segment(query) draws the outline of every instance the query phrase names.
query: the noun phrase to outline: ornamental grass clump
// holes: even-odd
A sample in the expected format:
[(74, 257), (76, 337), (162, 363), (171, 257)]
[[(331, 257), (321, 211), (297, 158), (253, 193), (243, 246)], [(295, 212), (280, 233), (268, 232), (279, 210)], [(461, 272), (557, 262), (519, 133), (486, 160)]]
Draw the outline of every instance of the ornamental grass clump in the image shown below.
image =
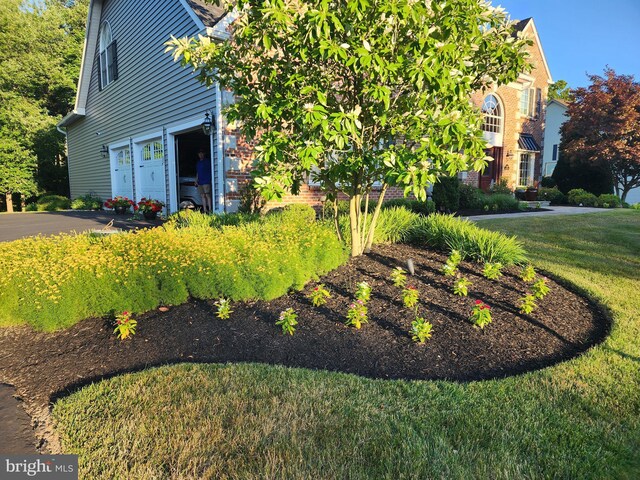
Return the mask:
[(143, 312), (155, 309), (160, 305), (179, 305), (191, 297), (199, 299), (217, 299), (221, 297), (234, 301), (257, 299), (269, 300), (285, 294), (291, 289), (300, 290), (311, 279), (332, 270), (346, 261), (348, 255), (330, 227), (290, 216), (285, 219), (284, 212), (241, 225), (217, 228), (168, 226), (98, 237), (90, 235), (61, 235), (44, 238), (29, 238), (0, 244), (0, 326), (28, 324), (37, 329), (49, 331), (65, 328), (87, 317), (106, 315), (113, 311)]

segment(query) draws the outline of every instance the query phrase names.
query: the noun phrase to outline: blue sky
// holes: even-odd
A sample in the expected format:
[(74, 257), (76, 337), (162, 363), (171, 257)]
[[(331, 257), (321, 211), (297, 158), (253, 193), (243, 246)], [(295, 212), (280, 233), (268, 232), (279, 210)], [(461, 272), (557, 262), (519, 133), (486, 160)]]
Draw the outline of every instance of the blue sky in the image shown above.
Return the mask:
[(533, 16), (554, 81), (560, 79), (566, 80), (572, 88), (586, 86), (590, 83), (585, 73), (601, 75), (607, 64), (619, 74), (635, 75), (635, 81), (640, 81), (640, 0), (490, 0), (493, 6), (501, 5), (510, 15), (512, 19), (521, 19)]

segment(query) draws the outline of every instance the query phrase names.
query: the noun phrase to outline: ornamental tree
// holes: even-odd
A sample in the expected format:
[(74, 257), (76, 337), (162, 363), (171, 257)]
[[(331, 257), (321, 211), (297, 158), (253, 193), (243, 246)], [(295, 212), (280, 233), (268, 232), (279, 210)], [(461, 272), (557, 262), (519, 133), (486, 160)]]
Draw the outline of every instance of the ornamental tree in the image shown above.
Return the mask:
[(623, 202), (631, 189), (640, 185), (640, 83), (635, 81), (633, 76), (617, 75), (613, 69), (607, 67), (604, 78), (593, 74), (589, 76), (592, 83), (589, 87), (574, 89), (575, 100), (569, 104), (567, 114), (569, 118), (561, 128), (563, 151), (572, 163), (585, 163), (604, 168), (613, 178), (616, 192)]
[[(295, 194), (310, 175), (334, 203), (342, 192), (350, 202), (351, 255), (359, 255), (371, 246), (375, 225), (387, 187), (398, 186), (420, 199), (426, 199), (426, 188), (442, 174), (453, 175), (460, 171), (485, 168), (487, 160), (481, 132), (481, 113), (468, 101), (472, 91), (512, 81), (529, 67), (524, 48), (528, 41), (517, 37), (503, 10), (481, 0), (444, 0), (419, 2), (414, 0), (240, 0), (226, 4), (237, 16), (229, 40), (218, 44), (206, 36), (170, 40), (167, 45), (174, 58), (197, 72), (199, 80), (206, 85), (218, 84), (236, 93), (238, 101), (226, 109), (227, 118), (247, 137), (256, 142), (255, 185), (267, 199), (279, 199), (289, 191)], [(370, 216), (366, 213), (373, 187), (380, 186), (375, 212)]]

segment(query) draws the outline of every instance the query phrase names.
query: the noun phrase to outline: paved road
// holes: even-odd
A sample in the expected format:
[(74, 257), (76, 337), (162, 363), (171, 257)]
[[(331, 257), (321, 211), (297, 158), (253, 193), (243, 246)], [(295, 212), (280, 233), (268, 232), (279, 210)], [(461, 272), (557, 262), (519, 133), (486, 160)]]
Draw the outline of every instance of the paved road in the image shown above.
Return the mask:
[(465, 218), (475, 221), (487, 220), (503, 218), (514, 218), (538, 216), (565, 215), (571, 215), (593, 213), (599, 213), (615, 211), (615, 209), (596, 208), (586, 207), (560, 206), (551, 206), (545, 207), (546, 211), (532, 212), (519, 212), (508, 214), (495, 214), (471, 216)]
[(161, 225), (161, 221), (134, 220), (131, 215), (116, 215), (110, 211), (64, 211), (60, 212), (31, 212), (6, 214), (0, 214), (0, 242), (9, 241), (40, 234), (47, 236), (62, 233), (80, 232), (97, 229), (104, 229), (111, 221), (115, 222), (112, 227), (125, 230)]

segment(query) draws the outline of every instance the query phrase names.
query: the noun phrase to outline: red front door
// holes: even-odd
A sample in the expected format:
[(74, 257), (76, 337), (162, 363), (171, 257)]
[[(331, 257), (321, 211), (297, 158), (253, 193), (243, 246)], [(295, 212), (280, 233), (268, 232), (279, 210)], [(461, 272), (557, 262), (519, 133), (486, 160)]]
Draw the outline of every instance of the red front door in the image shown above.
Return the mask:
[(500, 173), (502, 169), (502, 147), (493, 147), (486, 150), (486, 154), (494, 159), (493, 161), (489, 162), (486, 168), (480, 175), (479, 187), (484, 191), (488, 191), (492, 184), (497, 182), (500, 177)]

